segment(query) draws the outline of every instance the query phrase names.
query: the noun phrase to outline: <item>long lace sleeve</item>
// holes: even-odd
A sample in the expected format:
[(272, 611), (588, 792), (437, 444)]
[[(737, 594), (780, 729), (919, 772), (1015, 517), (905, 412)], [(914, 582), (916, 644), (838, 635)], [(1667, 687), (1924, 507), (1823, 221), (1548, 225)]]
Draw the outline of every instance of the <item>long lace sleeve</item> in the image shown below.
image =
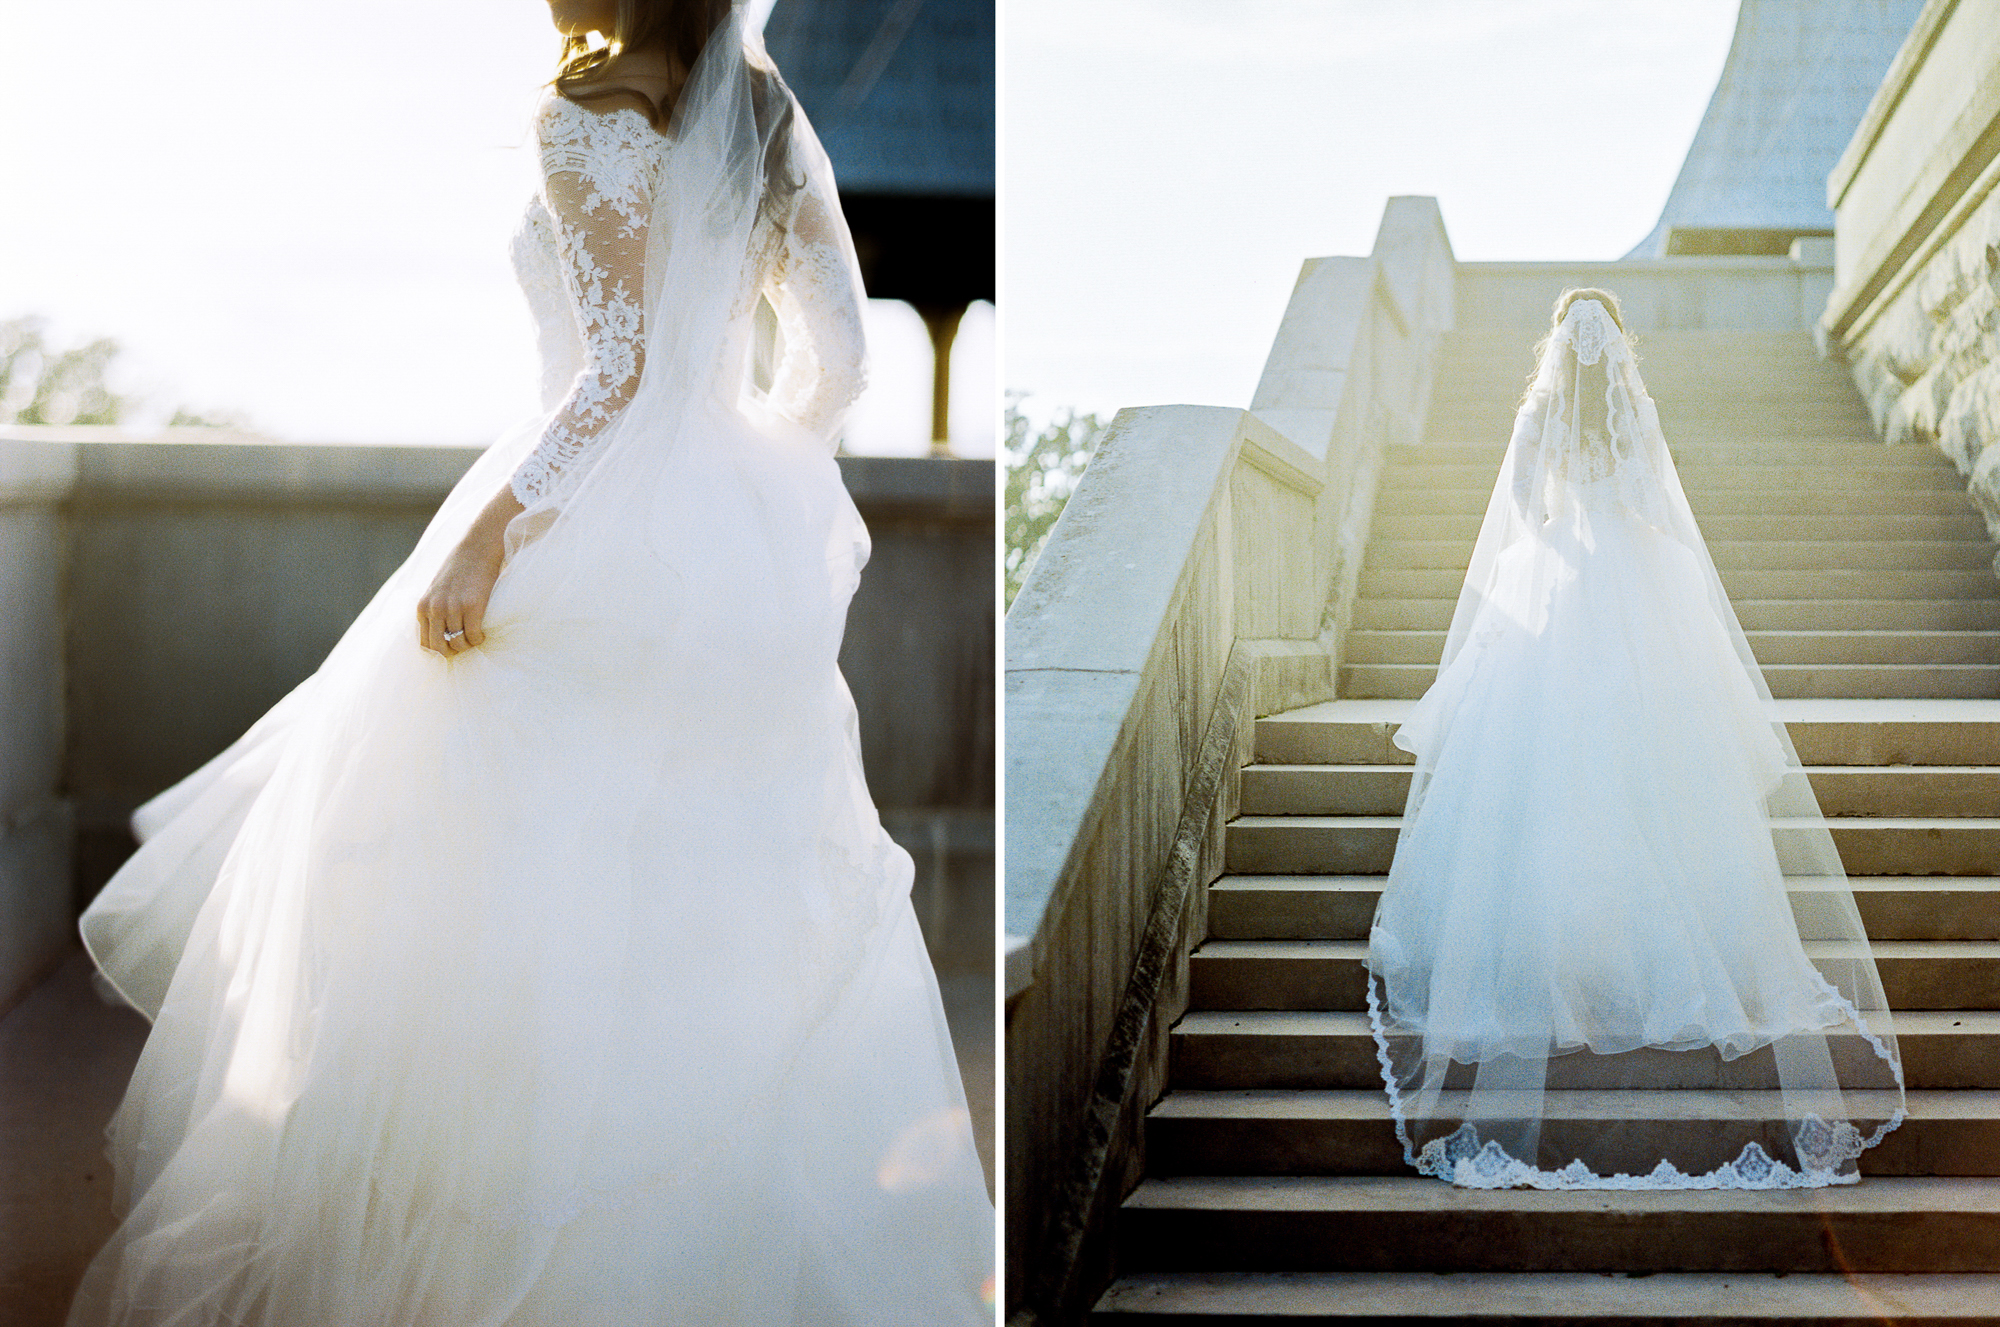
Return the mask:
[(644, 271), (652, 197), (653, 166), (660, 150), (660, 139), (641, 114), (630, 109), (598, 114), (553, 97), (539, 123), (545, 202), (553, 225), (560, 269), (578, 326), (583, 365), (533, 451), (512, 477), (511, 489), (524, 506), (560, 496), (589, 468), (602, 432), (636, 393), (644, 358)]
[(1530, 512), (1532, 504), (1532, 487), (1538, 471), (1539, 447), (1548, 405), (1547, 394), (1538, 390), (1531, 391), (1518, 410), (1508, 452), (1512, 466), (1512, 495), (1515, 506), (1525, 518)]
[(859, 294), (828, 203), (809, 193), (801, 201), (765, 289), (781, 328), (782, 351), (769, 394), (769, 404), (781, 415), (822, 437), (830, 436), (866, 384), (866, 355)]

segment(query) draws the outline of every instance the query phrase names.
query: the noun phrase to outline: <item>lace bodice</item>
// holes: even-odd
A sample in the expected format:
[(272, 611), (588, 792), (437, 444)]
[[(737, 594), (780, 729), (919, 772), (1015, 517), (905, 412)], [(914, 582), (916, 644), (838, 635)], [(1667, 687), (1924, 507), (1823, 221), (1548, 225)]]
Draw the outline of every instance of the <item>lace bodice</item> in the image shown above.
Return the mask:
[[(512, 477), (511, 489), (524, 506), (560, 502), (591, 464), (603, 432), (637, 393), (646, 360), (646, 261), (649, 248), (657, 255), (672, 237), (651, 233), (663, 223), (653, 204), (664, 172), (672, 170), (673, 146), (633, 107), (599, 113), (551, 93), (535, 116), (544, 185), (530, 202), (512, 243), (512, 260), (537, 327), (543, 408), (551, 413), (537, 446)], [(781, 334), (780, 353), (766, 403), (780, 415), (818, 434), (829, 430), (866, 384), (861, 315), (827, 200), (801, 190), (782, 235), (766, 220), (747, 254), (740, 313), (746, 318), (760, 293), (772, 302)], [(718, 349), (717, 371), (730, 371), (723, 348)]]
[(1651, 402), (1610, 370), (1612, 361), (1599, 343), (1595, 360), (1584, 360), (1582, 344), (1572, 374), (1559, 374), (1552, 390), (1533, 390), (1519, 411), (1511, 446), (1515, 449), (1514, 498), (1521, 510), (1547, 519), (1572, 506), (1583, 511), (1625, 511), (1650, 522), (1657, 516), (1659, 479), (1642, 439), (1653, 407)]

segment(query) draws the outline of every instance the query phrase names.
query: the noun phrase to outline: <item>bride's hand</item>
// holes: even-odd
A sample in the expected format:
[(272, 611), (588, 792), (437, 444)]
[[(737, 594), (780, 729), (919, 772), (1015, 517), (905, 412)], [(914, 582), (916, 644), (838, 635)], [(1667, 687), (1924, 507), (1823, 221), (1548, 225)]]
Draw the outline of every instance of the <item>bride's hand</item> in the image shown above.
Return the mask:
[(483, 620), (490, 594), (502, 568), (505, 526), (524, 509), (509, 489), (502, 489), (477, 517), (463, 539), (449, 555), (417, 607), (420, 646), (449, 658), (484, 643)]

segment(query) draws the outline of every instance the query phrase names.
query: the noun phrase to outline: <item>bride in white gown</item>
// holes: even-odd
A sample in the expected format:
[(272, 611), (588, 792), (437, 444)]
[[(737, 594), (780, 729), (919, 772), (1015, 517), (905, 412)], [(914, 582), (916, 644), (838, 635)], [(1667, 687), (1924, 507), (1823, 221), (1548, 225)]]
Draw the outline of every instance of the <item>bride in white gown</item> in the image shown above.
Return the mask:
[[(883, 832), (862, 778), (851, 701), (835, 665), (846, 608), (869, 544), (832, 459), (832, 439), (862, 380), (859, 278), (826, 160), (796, 104), (728, 0), (553, 4), (581, 73), (606, 78), (607, 60), (659, 75), (665, 97), (548, 94), (535, 117), (545, 181), (516, 239), (515, 260), (540, 329), (549, 414), (485, 452), (323, 666), (226, 752), (138, 813), (143, 846), (85, 914), (82, 932), (103, 974), (154, 1026), (111, 1131), (124, 1222), (86, 1273), (71, 1324), (883, 1324), (986, 1322), (993, 1221), (933, 974), (908, 899), (912, 864)], [(761, 296), (774, 308), (781, 341), (767, 391), (752, 386), (753, 313)], [(585, 26), (613, 39), (592, 57)]]
[(1794, 1187), (1855, 1182), (1857, 1157), (1903, 1119), (1902, 1074), (1881, 984), (1832, 838), (1694, 522), (1612, 295), (1591, 289), (1564, 292), (1504, 459), (1432, 686), (1394, 737), (1416, 760), (1401, 833), (1371, 935), (1369, 1010), (1405, 1158), (1421, 1172), (1468, 1186), (1561, 1188)]

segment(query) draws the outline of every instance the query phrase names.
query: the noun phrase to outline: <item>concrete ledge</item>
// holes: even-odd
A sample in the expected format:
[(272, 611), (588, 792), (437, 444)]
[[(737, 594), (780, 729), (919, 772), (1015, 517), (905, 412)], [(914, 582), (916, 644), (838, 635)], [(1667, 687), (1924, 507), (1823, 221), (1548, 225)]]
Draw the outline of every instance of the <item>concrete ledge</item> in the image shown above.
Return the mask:
[(1827, 207), (1837, 209), (1846, 195), (1863, 160), (1874, 147), (1888, 121), (1903, 100), (1917, 71), (1921, 68), (1944, 25), (1959, 1), (1946, 0), (1925, 5), (1904, 41), (1827, 180)]
[(1165, 1088), (1166, 1028), (1186, 1005), (1188, 950), (1202, 931), (1201, 895), (1184, 908), (1187, 879), (1203, 885), (1221, 868), (1221, 826), (1236, 800), (1234, 770), (1249, 758), (1252, 714), (1327, 698), (1353, 601), (1384, 446), (1420, 437), (1437, 341), (1454, 308), (1453, 262), (1434, 199), (1392, 198), (1371, 256), (1306, 262), (1249, 412), (1166, 406), (1120, 412), (1008, 615), (1006, 898), (1009, 1095), (1008, 1299), (1014, 1321), (1071, 1322), (1107, 1276), (1105, 1225), (1142, 1159), (1142, 1109)]
[(988, 459), (875, 457), (839, 456), (837, 460), (844, 484), (867, 520), (912, 516), (931, 521), (944, 520), (990, 525), (994, 519), (995, 487), (995, 462)]
[(223, 430), (185, 427), (145, 433), (116, 428), (14, 427), (0, 429), (0, 446), (48, 457), (39, 463), (52, 477), (66, 467), (71, 483), (61, 491), (48, 490), (48, 497), (94, 502), (251, 501), (266, 505), (337, 503), (434, 506), (480, 454), (470, 447), (283, 443)]
[(1165, 405), (1119, 412), (1008, 615), (1005, 687), (1009, 714), (1006, 921), (1008, 935), (1032, 938), (1056, 897), (1074, 848), (1084, 837), (1120, 740), (1129, 736), (1142, 672), (1154, 649), (1222, 482), (1237, 454), (1244, 415), (1239, 410)]

